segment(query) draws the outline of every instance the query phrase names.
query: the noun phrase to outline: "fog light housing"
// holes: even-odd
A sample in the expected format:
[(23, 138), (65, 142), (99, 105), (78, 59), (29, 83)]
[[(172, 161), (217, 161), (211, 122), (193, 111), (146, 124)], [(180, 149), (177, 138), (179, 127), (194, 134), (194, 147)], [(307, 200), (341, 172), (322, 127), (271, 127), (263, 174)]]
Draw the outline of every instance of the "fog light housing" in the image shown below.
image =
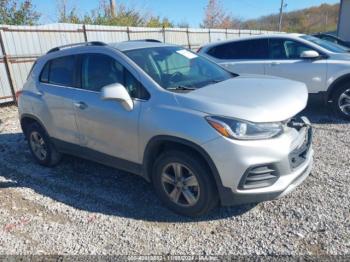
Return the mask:
[(243, 190), (260, 188), (267, 187), (272, 185), (278, 180), (279, 176), (278, 172), (277, 172), (275, 167), (272, 165), (260, 165), (258, 166), (252, 167), (247, 170), (243, 176), (239, 184), (239, 189), (243, 189)]

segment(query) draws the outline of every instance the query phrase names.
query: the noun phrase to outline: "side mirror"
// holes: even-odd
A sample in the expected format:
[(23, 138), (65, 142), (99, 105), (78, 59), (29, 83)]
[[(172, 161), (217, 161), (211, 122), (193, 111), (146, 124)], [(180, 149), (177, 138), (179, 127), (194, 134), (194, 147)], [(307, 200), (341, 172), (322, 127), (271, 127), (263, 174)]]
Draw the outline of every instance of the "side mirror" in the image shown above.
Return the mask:
[(306, 50), (308, 51), (303, 51), (300, 56), (301, 58), (306, 59), (315, 59), (320, 57), (320, 55), (317, 51), (311, 50)]
[(113, 83), (115, 84), (108, 85), (102, 88), (101, 93), (101, 99), (104, 100), (114, 100), (120, 102), (125, 109), (125, 110), (130, 111), (133, 109), (133, 101), (126, 89), (122, 84), (118, 83)]

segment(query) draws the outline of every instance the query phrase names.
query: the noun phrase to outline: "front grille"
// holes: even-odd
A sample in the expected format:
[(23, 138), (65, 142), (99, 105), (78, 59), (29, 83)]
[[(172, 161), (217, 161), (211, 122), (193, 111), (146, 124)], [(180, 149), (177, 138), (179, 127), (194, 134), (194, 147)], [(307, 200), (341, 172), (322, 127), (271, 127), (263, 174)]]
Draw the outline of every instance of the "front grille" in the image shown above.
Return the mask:
[(279, 176), (278, 173), (273, 166), (269, 165), (261, 165), (263, 166), (259, 166), (248, 169), (242, 179), (239, 186), (239, 189), (253, 189), (265, 187), (270, 186), (276, 182)]
[(292, 151), (289, 155), (289, 160), (291, 168), (294, 169), (298, 167), (303, 164), (306, 160), (312, 141), (312, 127), (303, 121), (301, 121), (293, 120), (288, 123), (289, 126), (294, 128), (298, 130), (300, 132), (305, 132), (305, 136), (302, 144)]
[(306, 126), (306, 125), (301, 118), (293, 118), (291, 119), (287, 122), (287, 126), (291, 128), (293, 128), (299, 131), (304, 127)]

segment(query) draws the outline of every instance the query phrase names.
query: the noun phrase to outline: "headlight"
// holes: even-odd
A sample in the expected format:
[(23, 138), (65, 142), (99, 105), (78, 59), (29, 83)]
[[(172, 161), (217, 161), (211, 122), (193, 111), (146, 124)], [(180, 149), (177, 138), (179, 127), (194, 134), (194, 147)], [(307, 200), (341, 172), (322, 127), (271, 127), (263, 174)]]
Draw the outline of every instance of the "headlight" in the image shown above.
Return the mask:
[(282, 123), (277, 122), (275, 123), (254, 123), (246, 121), (216, 116), (205, 117), (206, 119), (211, 126), (215, 129), (222, 135), (226, 137), (235, 139), (244, 140), (253, 140), (266, 139), (270, 138), (275, 137), (282, 133), (283, 129)]

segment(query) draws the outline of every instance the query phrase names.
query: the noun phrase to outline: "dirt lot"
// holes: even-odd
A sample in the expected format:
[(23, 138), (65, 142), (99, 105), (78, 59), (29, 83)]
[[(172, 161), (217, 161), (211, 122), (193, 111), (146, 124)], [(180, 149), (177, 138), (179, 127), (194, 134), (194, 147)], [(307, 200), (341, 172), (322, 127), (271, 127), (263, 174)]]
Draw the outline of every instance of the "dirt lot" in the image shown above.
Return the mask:
[(291, 194), (279, 200), (259, 204), (228, 208), (218, 208), (209, 215), (197, 220), (191, 220), (175, 215), (163, 207), (154, 194), (151, 186), (138, 177), (87, 161), (67, 156), (60, 165), (52, 169), (41, 167), (34, 162), (20, 129), (15, 107), (0, 108), (0, 254), (156, 254), (163, 255), (170, 254), (183, 255), (272, 254), (276, 255), (305, 254), (317, 255), (330, 254), (350, 254), (350, 124), (333, 118), (325, 111), (310, 107), (305, 113), (314, 123), (314, 133), (315, 165), (311, 176)]

